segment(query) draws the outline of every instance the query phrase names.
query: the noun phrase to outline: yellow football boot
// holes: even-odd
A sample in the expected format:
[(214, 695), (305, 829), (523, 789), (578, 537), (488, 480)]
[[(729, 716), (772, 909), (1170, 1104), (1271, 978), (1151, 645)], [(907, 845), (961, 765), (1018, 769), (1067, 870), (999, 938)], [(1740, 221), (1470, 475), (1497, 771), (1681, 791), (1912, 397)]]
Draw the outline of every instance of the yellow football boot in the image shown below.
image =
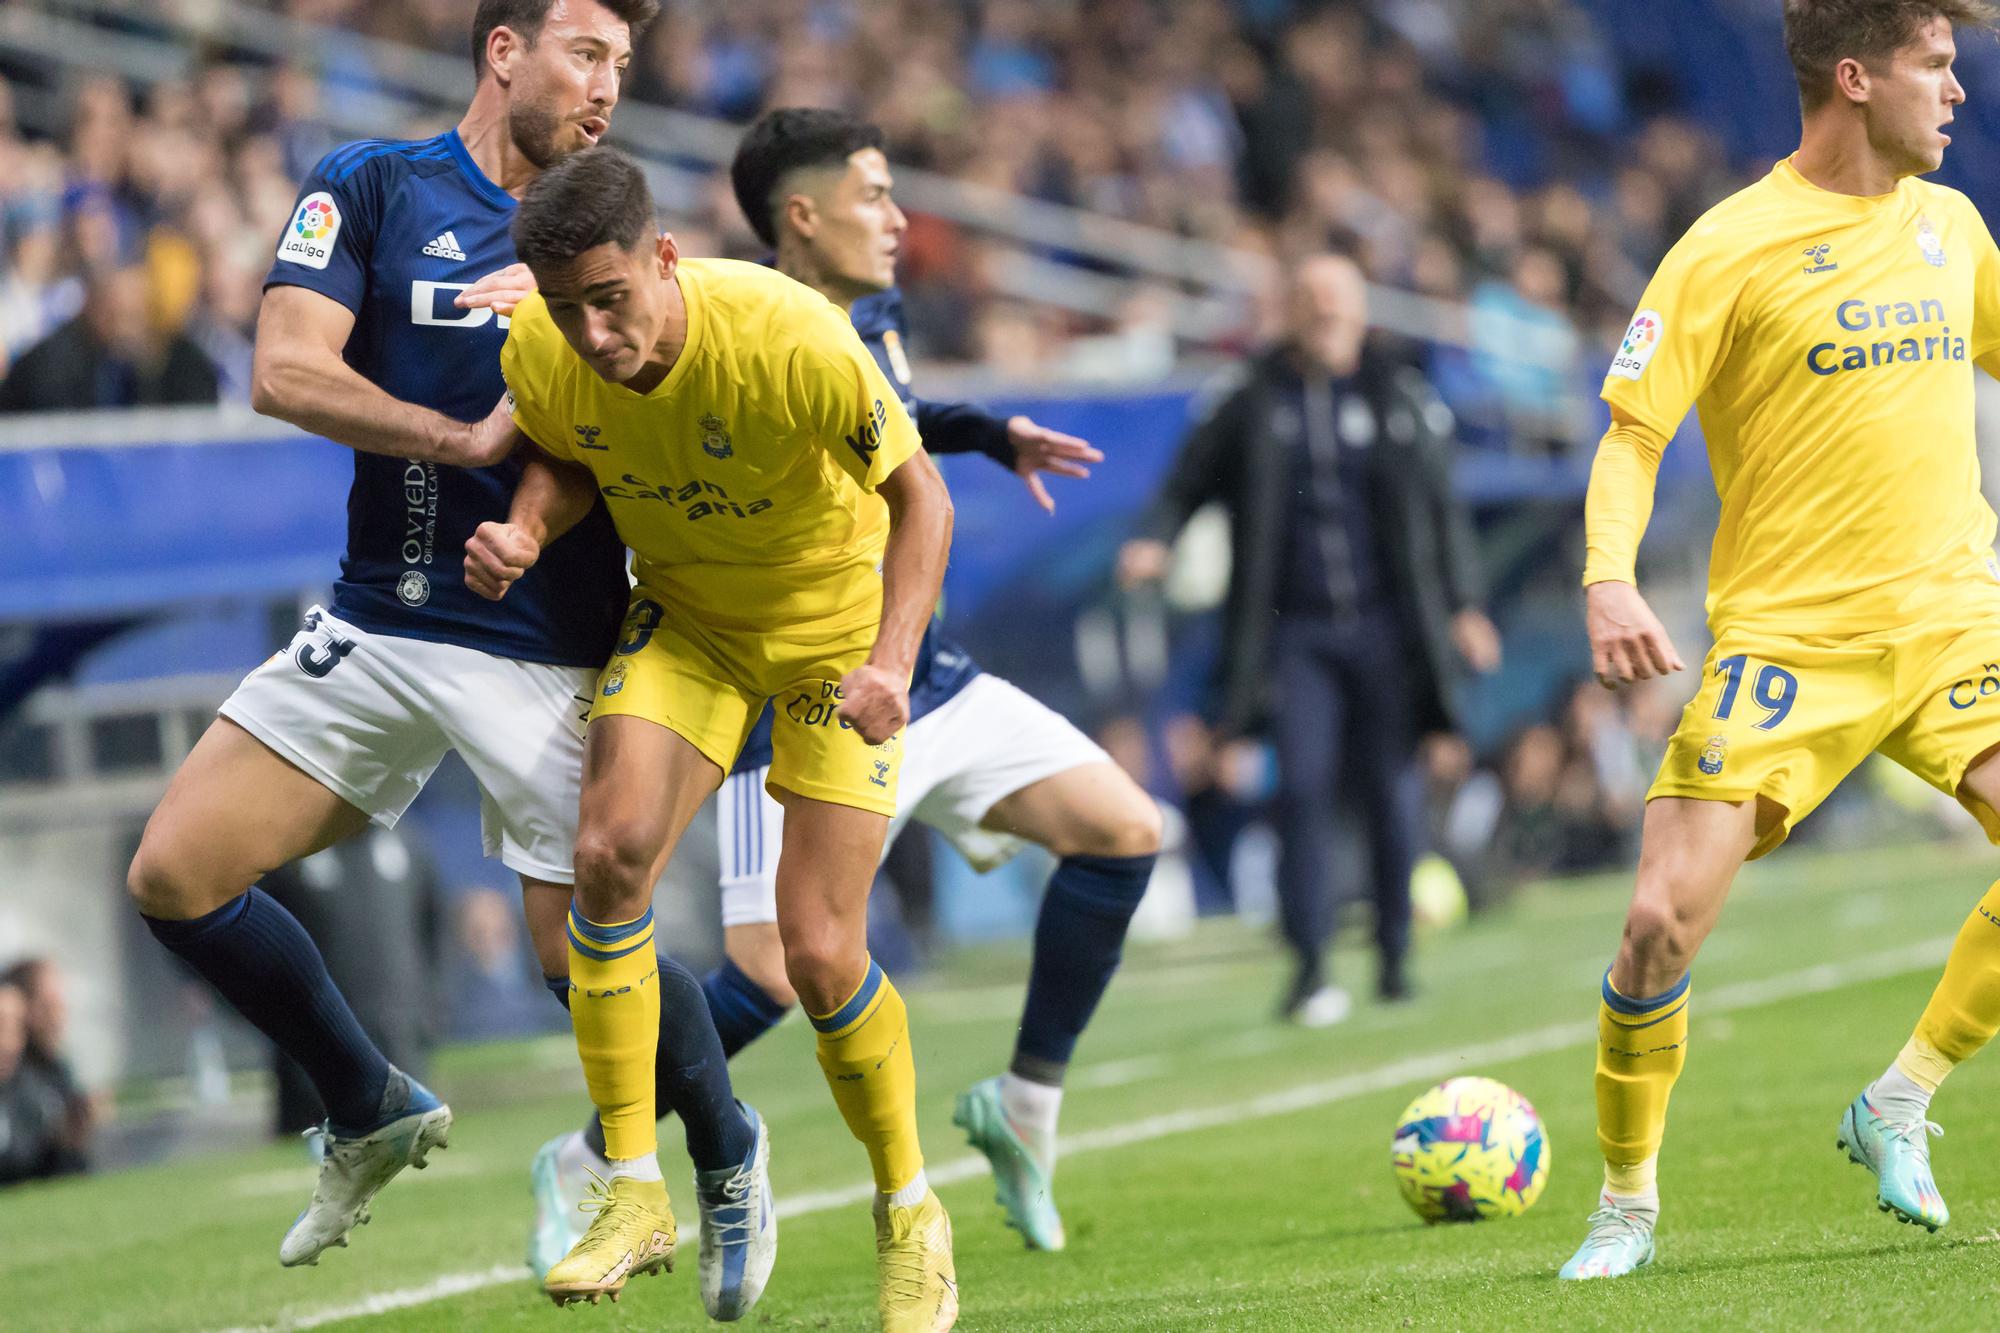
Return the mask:
[(544, 1290), (559, 1307), (584, 1299), (595, 1305), (604, 1294), (615, 1300), (631, 1276), (672, 1270), (677, 1236), (664, 1182), (639, 1180), (626, 1176), (614, 1177), (608, 1184), (593, 1173), (589, 1193), (578, 1207), (596, 1215), (580, 1240), (543, 1278)]
[(933, 1191), (917, 1204), (905, 1207), (878, 1207), (875, 1215), (879, 1289), (878, 1312), (884, 1333), (943, 1333), (955, 1324), (959, 1306), (949, 1216)]

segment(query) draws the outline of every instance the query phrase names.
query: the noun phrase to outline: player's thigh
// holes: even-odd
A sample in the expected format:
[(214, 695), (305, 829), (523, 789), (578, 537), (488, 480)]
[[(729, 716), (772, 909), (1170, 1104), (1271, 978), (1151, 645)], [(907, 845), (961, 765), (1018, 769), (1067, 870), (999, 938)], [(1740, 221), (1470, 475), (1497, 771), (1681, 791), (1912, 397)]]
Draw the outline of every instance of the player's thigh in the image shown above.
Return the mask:
[(442, 730), (468, 766), (480, 788), (484, 851), (522, 876), (553, 884), (572, 882), (586, 722), (597, 672), (589, 669), (513, 660), (450, 645), (423, 645), (434, 659), (424, 685)]
[(269, 870), (322, 849), (366, 827), (369, 817), (226, 717), (217, 717), (184, 760), (146, 826), (130, 875), (130, 886), (143, 911), (157, 917), (184, 919), (205, 914), (241, 893)]
[(593, 718), (586, 741), (575, 858), (577, 902), (593, 920), (624, 919), (606, 914), (643, 912), (656, 882), (681, 835), (720, 780), (722, 769), (691, 742), (664, 724), (628, 713)]
[(1978, 820), (1990, 839), (2000, 844), (2000, 622), (1991, 629), (1981, 626), (1954, 637), (1937, 655), (1935, 665), (1911, 701), (1911, 715), (1881, 744), (1882, 753), (1957, 800)]
[(1757, 834), (1749, 854), (1753, 859), (1777, 847), (1888, 734), (1895, 719), (1895, 660), (1885, 643), (1724, 633), (1711, 650), (1695, 695), (1684, 710), (1647, 798), (1671, 797), (1726, 804), (1750, 802)]
[(779, 925), (789, 978), (810, 1013), (830, 1013), (859, 985), (866, 971), (867, 901), (890, 821), (886, 813), (783, 792), (786, 817), (784, 840), (776, 880)]

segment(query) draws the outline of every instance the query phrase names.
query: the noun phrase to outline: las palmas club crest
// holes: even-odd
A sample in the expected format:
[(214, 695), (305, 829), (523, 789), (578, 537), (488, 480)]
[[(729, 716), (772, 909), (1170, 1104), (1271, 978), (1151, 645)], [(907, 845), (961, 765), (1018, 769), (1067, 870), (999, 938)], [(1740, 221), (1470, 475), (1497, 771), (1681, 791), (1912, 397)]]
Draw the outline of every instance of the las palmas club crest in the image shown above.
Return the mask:
[(725, 459), (734, 455), (731, 439), (723, 420), (712, 414), (706, 414), (700, 418), (697, 424), (701, 432), (701, 446), (704, 452), (717, 459)]

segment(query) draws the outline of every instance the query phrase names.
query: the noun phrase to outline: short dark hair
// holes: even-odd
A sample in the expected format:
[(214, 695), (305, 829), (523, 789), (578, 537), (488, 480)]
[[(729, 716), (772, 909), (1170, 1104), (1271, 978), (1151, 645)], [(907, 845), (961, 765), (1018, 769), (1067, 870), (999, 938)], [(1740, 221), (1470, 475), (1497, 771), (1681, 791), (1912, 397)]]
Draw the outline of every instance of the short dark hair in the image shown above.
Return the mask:
[(1881, 61), (1917, 37), (1923, 26), (1940, 17), (1958, 27), (1991, 27), (2000, 13), (1993, 0), (1785, 0), (1783, 15), (1785, 45), (1799, 87), (1801, 103), (1806, 112), (1816, 110), (1833, 96), (1833, 72), (1841, 60), (1851, 58), (1867, 63)]
[[(526, 45), (533, 46), (556, 0), (480, 0), (471, 30), (471, 53), (477, 81), (486, 75), (486, 49), (490, 35), (497, 28), (506, 27), (518, 34)], [(627, 24), (634, 44), (660, 10), (660, 0), (595, 0)]]
[(730, 173), (736, 200), (755, 233), (767, 245), (777, 245), (776, 193), (786, 177), (803, 167), (844, 166), (851, 155), (866, 148), (884, 149), (885, 137), (879, 126), (846, 112), (828, 108), (784, 107), (765, 112), (746, 132), (732, 161)]
[(657, 233), (658, 221), (651, 194), (640, 166), (615, 148), (599, 146), (576, 152), (539, 174), (518, 207), (510, 232), (519, 258), (535, 270), (566, 263), (589, 250), (608, 243), (630, 252)]

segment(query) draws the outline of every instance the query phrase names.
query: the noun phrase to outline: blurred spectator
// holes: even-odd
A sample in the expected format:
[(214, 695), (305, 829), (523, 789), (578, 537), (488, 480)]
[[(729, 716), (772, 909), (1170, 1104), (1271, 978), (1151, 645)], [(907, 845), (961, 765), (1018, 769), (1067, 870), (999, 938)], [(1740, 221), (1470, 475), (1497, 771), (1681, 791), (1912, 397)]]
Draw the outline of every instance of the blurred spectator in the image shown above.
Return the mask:
[(20, 355), (0, 384), (0, 412), (98, 409), (216, 402), (216, 370), (199, 348), (179, 330), (156, 323), (154, 283), (147, 267), (124, 265), (95, 272), (86, 279), (82, 312)]
[(1279, 884), (1283, 930), (1296, 964), (1283, 1009), (1295, 1021), (1320, 1026), (1344, 1018), (1350, 1001), (1325, 975), (1325, 953), (1334, 922), (1331, 832), (1338, 796), (1360, 810), (1370, 841), (1380, 997), (1408, 997), (1409, 882), (1423, 838), (1422, 790), (1414, 755), (1424, 733), (1452, 728), (1457, 679), (1465, 665), (1484, 672), (1499, 665), (1498, 635), (1480, 608), (1470, 529), (1450, 485), (1451, 418), (1421, 374), (1365, 339), (1368, 316), (1363, 275), (1350, 259), (1321, 253), (1299, 263), (1290, 282), (1287, 338), (1250, 362), (1239, 385), (1213, 407), (1188, 439), (1141, 531), (1120, 555), (1121, 576), (1130, 583), (1164, 575), (1170, 541), (1199, 507), (1219, 500), (1231, 518), (1233, 554), (1221, 669), (1219, 726), (1232, 737), (1270, 727), (1277, 752), (1276, 828), (1282, 849)]
[(482, 1040), (547, 1030), (567, 1024), (562, 1011), (551, 999), (520, 929), (521, 911), (517, 897), (486, 885), (467, 887), (456, 896), (453, 957), (448, 968), (444, 999), (451, 1017), (451, 1035), (459, 1039)]
[(89, 1145), (100, 1114), (92, 1098), (81, 1089), (63, 1052), (69, 1014), (61, 974), (50, 959), (29, 959), (16, 964), (0, 977), (0, 1183), (86, 1171)]

